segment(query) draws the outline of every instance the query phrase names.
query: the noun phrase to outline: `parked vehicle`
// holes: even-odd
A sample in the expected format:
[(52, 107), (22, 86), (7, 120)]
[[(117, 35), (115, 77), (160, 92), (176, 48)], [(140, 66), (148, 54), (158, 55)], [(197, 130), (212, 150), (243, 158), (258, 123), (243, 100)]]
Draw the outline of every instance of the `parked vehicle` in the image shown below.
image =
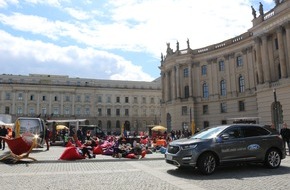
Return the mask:
[(282, 139), (278, 132), (268, 127), (255, 124), (233, 124), (229, 125), (224, 125), (207, 128), (189, 138), (186, 138), (173, 141), (168, 145), (165, 155), (165, 159), (167, 163), (172, 164), (180, 168), (187, 167), (197, 167), (200, 172), (207, 175), (211, 174), (215, 171), (217, 166), (232, 163), (243, 162), (262, 163), (269, 168), (277, 168), (280, 166), (281, 160), (285, 158), (286, 152)]

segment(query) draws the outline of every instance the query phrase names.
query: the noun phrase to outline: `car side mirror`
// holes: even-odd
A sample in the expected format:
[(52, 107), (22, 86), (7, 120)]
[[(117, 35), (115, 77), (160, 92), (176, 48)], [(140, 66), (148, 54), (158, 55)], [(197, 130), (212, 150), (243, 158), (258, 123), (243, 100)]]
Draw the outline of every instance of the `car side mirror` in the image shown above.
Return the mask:
[(229, 138), (229, 134), (227, 133), (225, 133), (221, 135), (221, 138), (224, 140), (228, 140)]

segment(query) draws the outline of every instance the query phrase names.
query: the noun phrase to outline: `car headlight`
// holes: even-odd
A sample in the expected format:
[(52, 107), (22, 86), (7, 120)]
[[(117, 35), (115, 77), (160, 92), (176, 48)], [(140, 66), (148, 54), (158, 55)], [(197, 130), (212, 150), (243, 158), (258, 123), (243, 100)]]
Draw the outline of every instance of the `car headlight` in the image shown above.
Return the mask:
[(186, 145), (182, 145), (181, 147), (183, 150), (188, 149), (193, 149), (197, 147), (197, 144), (190, 144)]

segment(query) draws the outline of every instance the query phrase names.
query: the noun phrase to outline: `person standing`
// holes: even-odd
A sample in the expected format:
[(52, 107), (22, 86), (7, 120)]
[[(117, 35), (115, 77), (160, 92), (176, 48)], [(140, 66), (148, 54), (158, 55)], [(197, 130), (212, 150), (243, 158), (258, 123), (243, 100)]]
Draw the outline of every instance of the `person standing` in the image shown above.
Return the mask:
[(49, 150), (49, 145), (50, 133), (50, 129), (49, 131), (48, 127), (46, 127), (45, 134), (45, 141), (47, 146), (47, 150)]
[(281, 130), (280, 129), (280, 133), (283, 139), (285, 148), (286, 148), (286, 143), (288, 147), (289, 156), (290, 154), (290, 143), (289, 145), (290, 137), (290, 129), (287, 128), (287, 124), (285, 123), (283, 123), (283, 126)]
[[(4, 125), (3, 125), (1, 129), (0, 130), (0, 136), (5, 137), (8, 135), (8, 131)], [(5, 140), (0, 137), (0, 150), (2, 148), (3, 151), (5, 148)]]

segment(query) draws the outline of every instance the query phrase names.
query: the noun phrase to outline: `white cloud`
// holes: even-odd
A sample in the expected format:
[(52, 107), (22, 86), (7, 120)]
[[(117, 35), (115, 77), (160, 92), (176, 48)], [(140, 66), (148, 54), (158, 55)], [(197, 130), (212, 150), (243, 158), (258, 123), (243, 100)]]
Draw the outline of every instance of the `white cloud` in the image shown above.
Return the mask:
[[(1, 72), (4, 73), (11, 67), (17, 68), (16, 73), (22, 74), (25, 73), (47, 73), (64, 75), (68, 75), (72, 77), (94, 78), (98, 77), (104, 79), (108, 78), (113, 79), (132, 80), (141, 81), (150, 81), (154, 79), (142, 71), (142, 68), (134, 65), (130, 62), (119, 56), (107, 52), (95, 50), (91, 48), (81, 48), (74, 46), (62, 47), (49, 43), (44, 43), (40, 41), (33, 41), (15, 37), (5, 32), (0, 30), (0, 36), (1, 34), (0, 42), (2, 45), (0, 46), (1, 68)], [(10, 63), (5, 63), (7, 61)]]
[[(59, 15), (52, 18), (43, 14), (28, 15), (19, 9), (14, 10), (9, 14), (0, 13), (0, 24), (19, 33), (9, 37), (11, 43), (6, 45), (14, 47), (17, 51), (13, 53), (11, 49), (5, 49), (11, 54), (17, 54), (19, 59), (25, 57), (35, 62), (57, 64), (61, 66), (70, 65), (72, 71), (77, 71), (79, 67), (75, 65), (84, 64), (86, 70), (98, 73), (93, 67), (101, 68), (101, 75), (109, 78), (120, 79), (125, 76), (131, 80), (151, 80), (150, 76), (144, 73), (140, 63), (134, 63), (106, 51), (139, 52), (149, 54), (159, 62), (160, 53), (165, 51), (167, 42), (171, 42), (171, 48), (176, 49), (176, 41), (180, 41), (180, 49), (187, 48), (186, 42), (189, 38), (191, 48), (196, 49), (232, 38), (245, 32), (252, 26), (252, 16), (251, 5), (258, 9), (259, 2), (251, 0), (205, 0), (201, 1), (191, 0), (123, 0), (119, 1), (113, 0), (108, 1), (104, 4), (98, 1), (88, 1), (83, 2), (85, 6), (74, 6), (73, 1), (65, 0), (24, 0), (33, 6), (40, 5), (50, 6), (50, 10), (56, 9)], [(0, 6), (8, 6), (7, 1), (0, 0)], [(273, 5), (272, 0), (261, 1), (265, 4), (269, 3)], [(66, 19), (62, 19), (61, 12), (65, 13)], [(8, 40), (1, 36), (1, 41)], [(25, 36), (20, 38), (15, 36)], [(14, 0), (15, 4), (19, 1)]]

